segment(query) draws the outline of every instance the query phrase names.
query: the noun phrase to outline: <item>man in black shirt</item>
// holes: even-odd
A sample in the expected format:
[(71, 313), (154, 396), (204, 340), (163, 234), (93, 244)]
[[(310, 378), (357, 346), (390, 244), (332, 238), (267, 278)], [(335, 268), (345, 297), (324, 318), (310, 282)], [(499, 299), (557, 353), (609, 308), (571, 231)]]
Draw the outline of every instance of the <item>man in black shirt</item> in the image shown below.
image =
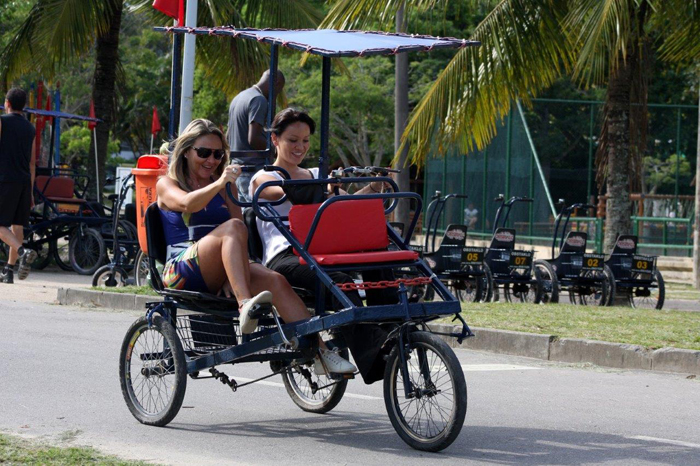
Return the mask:
[(0, 273), (0, 282), (13, 283), (14, 268), (17, 263), (18, 278), (22, 280), (27, 277), (31, 263), (38, 257), (35, 251), (22, 247), (23, 239), (23, 229), (27, 225), (33, 200), (32, 190), (35, 176), (35, 128), (22, 114), (27, 98), (26, 91), (14, 87), (8, 92), (4, 103), (6, 115), (0, 116), (0, 239), (10, 247), (8, 261)]

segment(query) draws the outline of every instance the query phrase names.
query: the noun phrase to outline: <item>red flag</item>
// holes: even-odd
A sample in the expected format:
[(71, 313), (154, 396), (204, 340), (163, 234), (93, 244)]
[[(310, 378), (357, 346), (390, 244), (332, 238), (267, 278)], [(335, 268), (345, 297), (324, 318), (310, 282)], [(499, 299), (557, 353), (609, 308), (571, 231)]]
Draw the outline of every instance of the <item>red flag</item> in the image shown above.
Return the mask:
[[(45, 111), (51, 111), (51, 93), (49, 92), (47, 96)], [(45, 119), (46, 122), (52, 122), (53, 120), (53, 118), (49, 116), (48, 115)]]
[[(95, 113), (94, 105), (94, 101), (92, 99), (90, 102), (90, 106), (89, 117), (92, 118), (96, 118)], [(92, 121), (88, 121), (88, 127), (91, 131), (92, 130), (97, 126), (97, 122)]]
[(157, 110), (156, 106), (153, 106), (153, 112), (152, 121), (151, 134), (155, 136), (162, 128), (158, 117)]
[(178, 20), (178, 26), (182, 27), (184, 24), (185, 9), (184, 4), (184, 0), (153, 0), (153, 8), (173, 18)]

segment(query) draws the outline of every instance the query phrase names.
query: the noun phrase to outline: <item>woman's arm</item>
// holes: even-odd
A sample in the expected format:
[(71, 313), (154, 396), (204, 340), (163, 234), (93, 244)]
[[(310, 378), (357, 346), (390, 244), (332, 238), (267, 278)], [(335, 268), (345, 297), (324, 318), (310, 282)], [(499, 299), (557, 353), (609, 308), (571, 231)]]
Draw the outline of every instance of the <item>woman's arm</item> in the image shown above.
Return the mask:
[[(277, 200), (283, 197), (285, 194), (281, 186), (268, 186), (261, 193), (260, 197), (266, 200), (273, 201)], [(253, 194), (257, 189), (257, 188), (266, 182), (271, 181), (280, 181), (273, 176), (269, 175), (261, 175), (256, 178), (252, 181), (253, 189)]]
[(213, 198), (218, 193), (225, 188), (227, 182), (235, 183), (238, 174), (233, 174), (233, 166), (228, 166), (218, 180), (200, 189), (195, 190), (189, 193), (180, 188), (176, 181), (168, 177), (162, 177), (157, 184), (158, 203), (159, 207), (178, 212), (189, 213), (197, 212), (203, 209)]

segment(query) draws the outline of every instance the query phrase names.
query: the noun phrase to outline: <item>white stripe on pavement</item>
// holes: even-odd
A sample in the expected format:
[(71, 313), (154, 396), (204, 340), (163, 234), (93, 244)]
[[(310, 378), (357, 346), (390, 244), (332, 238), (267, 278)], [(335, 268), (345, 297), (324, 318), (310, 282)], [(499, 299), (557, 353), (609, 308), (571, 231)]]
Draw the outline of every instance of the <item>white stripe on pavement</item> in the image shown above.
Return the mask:
[(649, 436), (629, 436), (626, 438), (637, 440), (641, 440), (662, 443), (692, 448), (700, 449), (700, 444), (693, 443), (675, 440), (669, 439), (658, 438)]
[(504, 371), (527, 370), (536, 370), (541, 368), (539, 367), (527, 366), (508, 364), (464, 364), (461, 366), (464, 371), (470, 372), (485, 371)]

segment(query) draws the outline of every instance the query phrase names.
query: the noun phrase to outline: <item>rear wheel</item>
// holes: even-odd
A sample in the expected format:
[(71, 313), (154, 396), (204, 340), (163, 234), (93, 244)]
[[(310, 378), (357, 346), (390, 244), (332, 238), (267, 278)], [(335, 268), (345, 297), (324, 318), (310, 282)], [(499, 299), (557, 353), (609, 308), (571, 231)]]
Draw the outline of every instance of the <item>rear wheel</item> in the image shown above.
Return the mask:
[(481, 277), (475, 277), (473, 276), (466, 279), (454, 279), (448, 281), (448, 285), (453, 294), (457, 297), (459, 301), (467, 303), (472, 302), (478, 302), (483, 292)]
[(538, 269), (534, 269), (535, 281), (537, 283), (508, 283), (504, 284), (504, 295), (507, 302), (533, 303), (537, 304), (541, 301), (542, 287), (542, 280), (538, 278), (541, 274)]
[[(651, 286), (635, 287), (630, 290), (629, 300), (631, 307), (638, 308), (655, 309), (659, 310), (663, 308), (665, 297), (665, 285), (664, 280), (661, 274), (657, 269), (651, 275)], [(643, 274), (635, 273), (631, 278), (638, 279), (644, 277), (648, 279), (648, 274)]]
[(611, 271), (606, 264), (603, 271), (588, 271), (584, 273), (583, 277), (596, 279), (596, 283), (591, 285), (581, 286), (576, 286), (569, 292), (570, 296), (570, 301), (574, 304), (600, 306), (606, 306), (614, 300), (614, 279)]
[(135, 259), (134, 266), (134, 282), (136, 286), (142, 286), (149, 285), (149, 266), (148, 257), (143, 251), (139, 249)]
[(69, 250), (70, 262), (74, 270), (81, 275), (92, 275), (106, 259), (106, 249), (104, 240), (98, 231), (92, 228), (78, 228), (71, 237), (69, 244)]
[(540, 277), (541, 296), (540, 301), (542, 303), (559, 303), (559, 282), (555, 271), (549, 261), (539, 259), (534, 261), (534, 268)]
[(57, 265), (63, 270), (68, 271), (74, 271), (70, 261), (69, 246), (69, 237), (62, 237), (51, 241), (51, 253), (52, 257)]
[(407, 373), (410, 380), (411, 390), (407, 397), (398, 344), (393, 348), (388, 358), (384, 376), (384, 394), (385, 404), (390, 420), (398, 435), (410, 446), (418, 450), (436, 452), (448, 447), (458, 436), (464, 423), (467, 407), (467, 393), (466, 382), (459, 361), (450, 347), (438, 337), (431, 333), (419, 331), (410, 334), (410, 344), (406, 356)]
[(485, 262), (482, 267), (484, 274), (481, 278), (481, 296), (479, 300), (481, 302), (491, 302), (496, 300), (495, 297), (498, 293), (497, 289), (496, 291), (497, 286), (494, 281), (492, 273), (490, 268)]
[[(328, 412), (338, 405), (344, 394), (348, 383), (347, 379), (336, 381), (325, 375), (319, 376), (314, 371), (313, 364), (301, 364), (294, 362), (288, 366), (282, 374), (283, 382), (288, 394), (294, 403), (304, 411), (321, 414)], [(349, 361), (349, 351), (345, 349), (340, 352), (340, 356)]]
[(185, 358), (181, 343), (173, 326), (159, 315), (155, 315), (152, 319), (153, 325), (149, 327), (146, 317), (140, 317), (128, 330), (122, 344), (119, 363), (119, 374), (122, 392), (129, 410), (139, 422), (147, 425), (164, 426), (174, 419), (181, 407), (185, 394), (187, 378)]

